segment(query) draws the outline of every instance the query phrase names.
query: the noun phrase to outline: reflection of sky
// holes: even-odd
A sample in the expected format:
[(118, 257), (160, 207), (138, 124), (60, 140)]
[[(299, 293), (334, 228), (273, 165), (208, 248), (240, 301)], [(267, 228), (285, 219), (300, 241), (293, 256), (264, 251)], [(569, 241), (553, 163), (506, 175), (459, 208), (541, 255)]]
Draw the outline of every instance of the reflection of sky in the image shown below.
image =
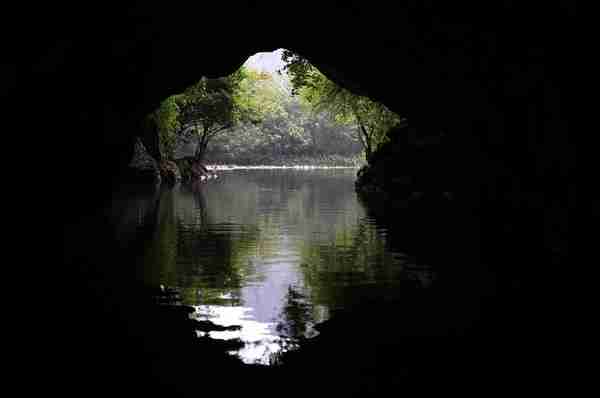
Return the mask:
[[(380, 295), (381, 291), (364, 287), (362, 277), (371, 280), (374, 267), (384, 261), (390, 273), (381, 273), (380, 278), (396, 277), (391, 265), (404, 267), (405, 260), (383, 252), (384, 231), (377, 231), (365, 217), (364, 211), (356, 200), (353, 184), (354, 170), (268, 171), (222, 171), (219, 181), (196, 193), (183, 189), (171, 191), (173, 212), (168, 214), (175, 219), (179, 229), (172, 246), (160, 246), (155, 250), (166, 258), (176, 255), (171, 262), (163, 261), (161, 272), (173, 279), (160, 281), (169, 286), (197, 290), (198, 295), (184, 304), (197, 305), (195, 316), (225, 326), (240, 325), (240, 331), (210, 332), (209, 336), (216, 339), (240, 339), (246, 346), (236, 353), (246, 363), (267, 363), (270, 354), (293, 345), (291, 341), (282, 339), (279, 333), (301, 333), (300, 329), (284, 329), (295, 323), (296, 310), (302, 312), (304, 308), (289, 307), (288, 295), (290, 286), (308, 302), (309, 319), (303, 318), (299, 323), (306, 322), (305, 338), (317, 334), (311, 326), (328, 318), (330, 309), (361, 300), (364, 294)], [(240, 280), (234, 281), (218, 279), (223, 275), (222, 258), (239, 274)], [(341, 287), (332, 283), (343, 279), (348, 283), (360, 285), (360, 289), (341, 297)], [(305, 281), (308, 263), (317, 268), (319, 279), (308, 285)], [(314, 285), (321, 289), (318, 303), (311, 302)], [(414, 272), (416, 279), (429, 277), (417, 268)], [(214, 244), (214, 236), (220, 237), (221, 246)], [(215, 301), (214, 293), (225, 293)], [(175, 247), (172, 252), (165, 252), (165, 248)], [(278, 325), (284, 327), (283, 332), (276, 329)], [(179, 247), (189, 248), (183, 252)]]
[[(218, 339), (232, 339), (239, 338), (246, 344), (237, 354), (245, 363), (265, 363), (268, 359), (269, 354), (277, 352), (281, 349), (281, 339), (275, 329), (284, 309), (289, 286), (301, 284), (301, 277), (298, 271), (298, 266), (301, 260), (300, 256), (287, 235), (283, 232), (277, 240), (279, 249), (275, 255), (258, 259), (255, 265), (257, 273), (267, 276), (259, 281), (246, 283), (241, 290), (241, 300), (245, 306), (197, 306), (197, 316), (201, 319), (208, 319), (217, 324), (225, 326), (240, 325), (242, 330), (234, 331), (210, 332), (208, 336)], [(229, 296), (225, 295), (220, 298), (225, 299)]]
[(300, 262), (300, 257), (289, 247), (289, 243), (286, 235), (282, 235), (280, 239), (281, 246), (279, 252), (273, 257), (264, 259), (257, 264), (257, 272), (268, 277), (258, 283), (248, 284), (242, 288), (241, 293), (242, 300), (246, 305), (255, 309), (254, 317), (261, 322), (272, 322), (277, 320), (283, 309), (287, 292), (290, 285), (296, 285), (300, 282), (299, 277), (298, 266)]
[[(200, 320), (204, 320), (208, 319), (218, 325), (227, 326), (239, 325), (242, 329), (234, 331), (213, 331), (208, 333), (211, 338), (227, 340), (232, 339), (240, 339), (246, 344), (240, 351), (231, 353), (238, 355), (245, 363), (261, 363), (268, 364), (269, 354), (275, 353), (281, 350), (283, 345), (281, 339), (273, 330), (274, 324), (272, 323), (258, 321), (253, 317), (254, 309), (249, 307), (235, 306), (227, 306), (202, 305), (196, 307), (195, 317)], [(202, 331), (198, 335), (205, 335)]]
[[(223, 180), (219, 186), (205, 192), (211, 231), (227, 222), (227, 232), (236, 237), (242, 225), (258, 225), (261, 232), (259, 244), (264, 245), (266, 252), (248, 252), (248, 261), (252, 262), (253, 273), (245, 276), (239, 295), (242, 306), (226, 306), (206, 305), (197, 307), (197, 316), (223, 326), (240, 325), (241, 329), (236, 331), (210, 332), (208, 336), (218, 339), (241, 339), (246, 345), (236, 353), (246, 363), (267, 363), (270, 354), (281, 350), (282, 345), (290, 346), (290, 340), (283, 341), (276, 329), (278, 323), (287, 323), (283, 317), (290, 285), (301, 290), (305, 282), (300, 267), (302, 260), (301, 248), (307, 239), (317, 239), (329, 242), (337, 226), (355, 223), (357, 214), (361, 215), (362, 210), (353, 197), (352, 178), (347, 178), (347, 186), (340, 190), (334, 190), (335, 195), (319, 196), (319, 186), (314, 186), (310, 178), (299, 186), (287, 186), (283, 191), (276, 177), (266, 185), (249, 180), (244, 175), (222, 175)], [(188, 225), (194, 221), (195, 206), (191, 203), (180, 203), (181, 214), (192, 211), (186, 219)], [(327, 310), (315, 305), (315, 323), (327, 318)], [(313, 323), (309, 321), (307, 325), (306, 338), (319, 334), (312, 328)], [(308, 201), (312, 193), (318, 199), (315, 203)], [(307, 205), (313, 212), (307, 214)], [(246, 194), (240, 196), (240, 189)], [(354, 172), (347, 172), (348, 177)]]

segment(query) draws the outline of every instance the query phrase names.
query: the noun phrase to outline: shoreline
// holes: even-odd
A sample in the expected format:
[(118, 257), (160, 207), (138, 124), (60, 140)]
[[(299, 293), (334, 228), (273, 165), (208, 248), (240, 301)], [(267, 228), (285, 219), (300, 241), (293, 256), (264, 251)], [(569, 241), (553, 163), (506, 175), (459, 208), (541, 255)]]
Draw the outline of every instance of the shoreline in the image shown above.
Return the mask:
[(307, 170), (316, 169), (360, 169), (362, 166), (333, 166), (311, 165), (291, 165), (287, 166), (271, 165), (222, 165), (208, 164), (204, 166), (209, 170), (214, 171), (232, 170), (245, 169), (262, 169), (266, 170), (271, 169), (303, 169)]

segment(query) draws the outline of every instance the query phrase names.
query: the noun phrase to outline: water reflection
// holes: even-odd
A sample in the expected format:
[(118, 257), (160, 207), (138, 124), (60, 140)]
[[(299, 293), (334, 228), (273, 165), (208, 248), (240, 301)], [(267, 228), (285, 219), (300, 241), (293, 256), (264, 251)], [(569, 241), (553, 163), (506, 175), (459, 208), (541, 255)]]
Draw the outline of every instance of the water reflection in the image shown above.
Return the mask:
[(404, 255), (387, 249), (386, 231), (377, 227), (357, 201), (353, 187), (355, 170), (246, 170), (224, 171), (218, 182), (190, 187), (181, 186), (161, 192), (153, 235), (139, 263), (140, 276), (149, 285), (176, 288), (184, 304), (194, 306), (193, 318), (223, 326), (242, 326), (239, 330), (198, 332), (199, 338), (240, 339), (245, 345), (234, 353), (247, 363), (268, 363), (274, 354), (297, 346), (298, 342), (316, 335), (314, 325), (327, 319), (337, 310), (372, 299), (393, 298), (399, 293), (399, 284), (425, 286), (431, 283), (432, 275), (426, 267), (417, 265)]

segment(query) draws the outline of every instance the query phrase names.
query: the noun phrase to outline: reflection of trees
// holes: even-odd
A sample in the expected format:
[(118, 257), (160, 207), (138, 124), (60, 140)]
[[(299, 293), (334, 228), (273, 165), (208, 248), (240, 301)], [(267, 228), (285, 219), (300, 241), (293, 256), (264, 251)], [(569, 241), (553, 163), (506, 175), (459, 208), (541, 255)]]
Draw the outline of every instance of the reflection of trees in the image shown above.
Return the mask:
[(290, 285), (287, 292), (285, 305), (282, 312), (282, 318), (276, 327), (277, 332), (282, 336), (295, 339), (304, 337), (307, 331), (307, 327), (309, 323), (314, 323), (313, 309), (314, 307), (307, 296), (300, 292), (298, 288)]
[(399, 282), (416, 281), (424, 286), (431, 278), (428, 270), (413, 263), (405, 256), (389, 251), (386, 242), (386, 237), (372, 224), (362, 218), (358, 223), (345, 229), (339, 229), (331, 240), (306, 242), (302, 249), (302, 263), (301, 267), (306, 285), (310, 290), (313, 303), (326, 305), (333, 310), (366, 300), (387, 298), (399, 294)]
[(160, 199), (158, 203), (157, 216), (154, 233), (149, 243), (146, 247), (141, 262), (143, 269), (145, 283), (154, 286), (158, 286), (164, 275), (173, 275), (177, 272), (176, 268), (178, 231), (174, 215), (174, 193), (170, 190), (166, 190), (161, 193)]
[(104, 213), (106, 223), (112, 227), (116, 240), (122, 248), (126, 248), (136, 244), (146, 238), (147, 229), (155, 227), (157, 208), (159, 204), (159, 189), (155, 186), (133, 186), (123, 186), (112, 194), (110, 205)]
[[(205, 192), (197, 187), (183, 188), (176, 190), (164, 191), (161, 199), (158, 223), (153, 240), (147, 249), (143, 260), (147, 270), (146, 281), (155, 286), (159, 283), (180, 288), (184, 304), (217, 304), (226, 301), (231, 304), (240, 304), (240, 287), (247, 276), (256, 272), (250, 254), (257, 245), (260, 233), (258, 227), (233, 225), (227, 223), (215, 224), (211, 218), (211, 212), (208, 208)], [(228, 293), (231, 297), (226, 300), (221, 297)]]
[[(362, 218), (363, 210), (355, 200), (352, 183), (353, 172), (349, 171), (347, 178), (340, 178), (340, 171), (274, 171), (267, 170), (248, 173), (238, 172), (221, 178), (233, 180), (223, 184), (219, 183), (186, 187), (163, 192), (160, 201), (157, 226), (152, 244), (147, 247), (144, 262), (148, 271), (146, 280), (155, 286), (160, 283), (180, 289), (184, 302), (188, 304), (240, 304), (241, 287), (246, 283), (261, 280), (264, 270), (256, 266), (282, 254), (282, 241), (284, 236), (287, 253), (301, 254), (301, 271), (307, 290), (288, 292), (289, 319), (299, 321), (283, 327), (291, 334), (301, 333), (301, 313), (308, 310), (302, 303), (299, 294), (308, 294), (312, 303), (332, 309), (381, 294), (394, 294), (399, 280), (406, 286), (408, 280), (421, 285), (427, 284), (431, 277), (424, 268), (411, 263), (407, 258), (390, 249), (388, 236), (372, 223), (370, 218)], [(226, 293), (232, 298), (221, 298)]]
[[(204, 304), (218, 304), (221, 294), (228, 293), (233, 295), (233, 301), (239, 303), (239, 292), (246, 277), (255, 273), (254, 264), (249, 259), (249, 251), (256, 246), (260, 233), (259, 229), (254, 226), (233, 225), (228, 223), (214, 223), (210, 216), (205, 195), (203, 189), (196, 189), (190, 192), (180, 192), (183, 201), (192, 198), (194, 205), (194, 217), (190, 220), (181, 217), (177, 222), (183, 238), (178, 241), (178, 251), (179, 261), (181, 265), (178, 276), (178, 284), (202, 290), (198, 296)], [(191, 206), (184, 206), (189, 210)], [(206, 224), (211, 224), (209, 229)]]

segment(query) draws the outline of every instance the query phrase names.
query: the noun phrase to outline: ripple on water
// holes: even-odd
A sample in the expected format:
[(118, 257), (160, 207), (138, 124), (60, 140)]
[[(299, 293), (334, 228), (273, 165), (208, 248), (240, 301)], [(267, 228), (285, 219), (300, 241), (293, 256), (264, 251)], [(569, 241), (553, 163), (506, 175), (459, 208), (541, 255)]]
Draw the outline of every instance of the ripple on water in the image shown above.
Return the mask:
[(161, 196), (155, 236), (144, 256), (145, 277), (153, 282), (180, 288), (184, 304), (194, 306), (194, 317), (199, 320), (209, 320), (221, 326), (240, 326), (240, 330), (210, 331), (208, 337), (221, 340), (240, 339), (245, 345), (235, 354), (247, 363), (269, 363), (271, 354), (295, 348), (300, 338), (315, 336), (314, 325), (327, 319), (332, 311), (354, 305), (365, 298), (389, 296), (405, 280), (415, 281), (426, 287), (433, 280), (432, 273), (412, 263), (402, 254), (389, 250), (387, 243), (387, 231), (367, 216), (354, 191), (355, 172), (351, 170), (278, 170), (231, 170), (216, 184), (209, 184), (196, 190), (184, 187), (164, 191)]

